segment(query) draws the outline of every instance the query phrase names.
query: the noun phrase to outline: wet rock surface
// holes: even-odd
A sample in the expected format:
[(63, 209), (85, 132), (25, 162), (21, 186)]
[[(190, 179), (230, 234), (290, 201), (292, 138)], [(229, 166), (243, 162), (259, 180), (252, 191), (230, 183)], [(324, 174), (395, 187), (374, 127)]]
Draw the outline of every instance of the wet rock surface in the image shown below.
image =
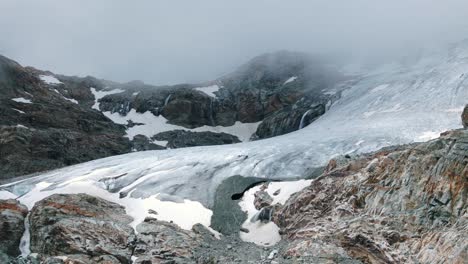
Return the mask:
[(24, 223), (28, 210), (26, 206), (13, 199), (6, 200), (0, 200), (0, 256), (2, 253), (14, 258), (20, 254), (19, 245), (25, 229)]
[(46, 256), (86, 255), (90, 257), (104, 257), (108, 255), (122, 263), (131, 263), (130, 259), (134, 248), (135, 234), (133, 229), (129, 224), (133, 219), (125, 213), (125, 209), (120, 205), (98, 198), (84, 194), (54, 194), (39, 202), (32, 209), (29, 217), (31, 238), (31, 251)]

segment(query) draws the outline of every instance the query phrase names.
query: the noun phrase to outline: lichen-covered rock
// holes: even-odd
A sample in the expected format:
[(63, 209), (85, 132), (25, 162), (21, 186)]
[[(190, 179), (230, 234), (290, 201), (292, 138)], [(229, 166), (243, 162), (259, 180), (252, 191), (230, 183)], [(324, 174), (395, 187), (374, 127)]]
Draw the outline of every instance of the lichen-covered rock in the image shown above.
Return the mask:
[[(324, 174), (313, 182), (310, 186), (292, 197), (283, 207), (274, 213), (273, 219), (280, 226), (283, 237), (293, 242), (288, 245), (282, 253), (286, 256), (308, 256), (312, 258), (333, 259), (336, 253), (341, 260), (349, 258), (367, 263), (465, 263), (468, 255), (468, 245), (465, 240), (468, 235), (467, 199), (468, 191), (468, 130), (455, 130), (444, 134), (438, 139), (429, 142), (404, 146), (387, 148), (370, 154), (346, 158), (347, 162), (332, 161)], [(331, 263), (341, 263), (339, 260)]]
[(168, 222), (160, 221), (154, 218), (146, 218), (145, 221), (137, 226), (137, 231), (138, 233), (134, 255), (138, 259), (133, 263), (169, 263), (166, 261), (174, 261), (171, 263), (187, 263), (191, 261), (193, 256), (192, 252), (194, 248), (199, 247), (203, 242), (203, 238), (195, 233), (191, 231), (184, 230), (174, 224)]
[(0, 254), (2, 252), (7, 255), (14, 257), (18, 256), (20, 253), (19, 247), (21, 238), (23, 234), (25, 229), (24, 225), (24, 221), (28, 211), (27, 207), (16, 200), (12, 199), (6, 200), (0, 200)]
[(36, 203), (30, 214), (31, 251), (47, 256), (58, 256), (85, 255), (91, 258), (109, 256), (116, 259), (121, 263), (131, 263), (131, 257), (134, 246), (135, 234), (129, 224), (133, 219), (125, 213), (125, 209), (120, 205), (98, 198), (84, 194), (55, 194)]

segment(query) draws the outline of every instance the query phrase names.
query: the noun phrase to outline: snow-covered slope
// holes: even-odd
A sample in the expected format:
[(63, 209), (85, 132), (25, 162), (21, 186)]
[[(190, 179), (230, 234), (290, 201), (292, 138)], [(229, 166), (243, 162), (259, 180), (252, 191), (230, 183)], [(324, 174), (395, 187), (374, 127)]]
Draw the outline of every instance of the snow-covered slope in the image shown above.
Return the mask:
[[(39, 176), (5, 186), (6, 190), (20, 196), (19, 201), (33, 201), (39, 199), (41, 189), (47, 190), (49, 194), (55, 192), (68, 192), (75, 185), (80, 186), (83, 192), (94, 192), (95, 188), (133, 198), (149, 197), (158, 193), (164, 193), (199, 202), (209, 208), (212, 204), (213, 198), (216, 188), (223, 179), (236, 174), (277, 179), (304, 177), (314, 168), (324, 165), (332, 156), (348, 153), (372, 151), (385, 146), (427, 140), (446, 130), (461, 127), (460, 116), (463, 106), (468, 100), (468, 50), (466, 46), (456, 46), (446, 53), (437, 54), (412, 66), (401, 66), (385, 71), (375, 71), (364, 76), (344, 93), (341, 99), (333, 105), (327, 113), (310, 125), (296, 132), (282, 136), (259, 141), (227, 145), (132, 153), (93, 161), (45, 173)], [(83, 189), (83, 185), (92, 187)]]

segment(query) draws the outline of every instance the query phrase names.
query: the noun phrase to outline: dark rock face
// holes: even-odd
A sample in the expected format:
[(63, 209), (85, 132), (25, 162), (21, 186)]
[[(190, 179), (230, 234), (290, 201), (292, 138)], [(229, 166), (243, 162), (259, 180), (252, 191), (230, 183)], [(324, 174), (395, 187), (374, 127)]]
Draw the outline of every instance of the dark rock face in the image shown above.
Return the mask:
[(47, 256), (86, 255), (92, 257), (104, 257), (118, 260), (118, 263), (131, 263), (130, 258), (133, 252), (135, 236), (134, 231), (128, 224), (134, 219), (125, 214), (125, 209), (120, 205), (98, 198), (83, 194), (55, 194), (37, 203), (31, 211), (30, 215), (31, 251)]
[[(256, 132), (257, 138), (267, 138), (281, 135), (295, 131), (308, 125), (314, 121), (319, 117), (325, 113), (325, 104), (320, 104), (312, 107), (308, 109), (300, 108), (294, 109), (291, 107), (284, 108), (267, 116), (259, 126)], [(302, 127), (300, 126), (302, 121)]]
[(17, 257), (20, 253), (19, 247), (21, 238), (25, 230), (24, 223), (25, 218), (28, 212), (28, 210), (26, 206), (13, 199), (7, 200), (0, 200), (0, 256), (2, 252), (3, 253), (11, 257)]
[(153, 143), (145, 136), (141, 135), (137, 135), (133, 138), (132, 143), (133, 149), (137, 151), (156, 150), (167, 149), (164, 147)]
[[(305, 126), (324, 113), (328, 104), (340, 96), (336, 85), (345, 79), (334, 70), (327, 68), (322, 60), (301, 53), (287, 52), (277, 52), (256, 57), (233, 73), (214, 81), (202, 84), (184, 84), (169, 86), (152, 86), (137, 81), (121, 84), (88, 76), (84, 78), (59, 75), (23, 66), (0, 55), (0, 181), (15, 177), (133, 151), (162, 149), (145, 137), (139, 136), (131, 142), (125, 135), (128, 128), (142, 124), (129, 122), (126, 126), (114, 123), (93, 107), (96, 99), (90, 89), (105, 91), (120, 89), (119, 93), (109, 94), (99, 99), (99, 109), (104, 112), (118, 113), (125, 117), (132, 109), (138, 113), (149, 112), (156, 116), (162, 116), (171, 124), (190, 129), (202, 126), (232, 126), (237, 122), (262, 122), (251, 139), (260, 139), (285, 134), (299, 129), (302, 119)], [(238, 143), (238, 138), (229, 134), (205, 132), (199, 133), (175, 130), (146, 136), (150, 138), (154, 136), (168, 142), (169, 148)], [(195, 88), (216, 85), (220, 88), (214, 97)], [(47, 83), (41, 80), (41, 74), (57, 78), (59, 83)], [(15, 102), (14, 98), (23, 98), (31, 102)]]
[[(318, 58), (314, 58), (306, 54), (290, 52), (277, 52), (256, 57), (233, 73), (210, 83), (195, 85), (186, 84), (182, 85), (146, 88), (138, 90), (138, 94), (134, 97), (134, 88), (123, 93), (108, 95), (101, 99), (100, 107), (102, 111), (117, 112), (125, 116), (131, 108), (140, 113), (150, 111), (156, 116), (161, 115), (165, 117), (169, 123), (188, 128), (196, 128), (204, 125), (213, 126), (231, 126), (237, 121), (249, 123), (265, 120), (257, 132), (258, 138), (266, 138), (291, 132), (298, 129), (303, 114), (308, 110), (312, 111), (305, 121), (306, 125), (325, 112), (326, 104), (339, 96), (339, 91), (335, 94), (329, 92), (336, 84), (344, 79), (340, 74), (323, 66), (324, 62)], [(215, 98), (192, 88), (217, 84), (220, 88)]]
[(462, 114), (462, 124), (464, 128), (468, 128), (468, 104), (467, 107), (466, 105)]
[(324, 174), (313, 182), (310, 186), (292, 197), (283, 207), (275, 211), (273, 219), (280, 226), (283, 237), (292, 242), (284, 249), (283, 256), (291, 258), (303, 256), (309, 256), (312, 262), (325, 259), (341, 260), (332, 263), (353, 259), (368, 263), (464, 263), (468, 255), (468, 249), (465, 242), (467, 235), (467, 205), (466, 201), (468, 168), (468, 130), (456, 130), (443, 134), (439, 139), (425, 143), (383, 149), (374, 153), (337, 160), (331, 160)]
[[(55, 85), (47, 84), (39, 79), (39, 74), (50, 74), (30, 68), (24, 68), (9, 59), (0, 56), (0, 180), (20, 175), (66, 166), (112, 155), (121, 154), (129, 152), (131, 146), (128, 139), (124, 138), (125, 127), (115, 124), (99, 112), (90, 109), (89, 105), (93, 104), (94, 98), (86, 84), (92, 81), (85, 77), (82, 82), (56, 76), (64, 83)], [(13, 98), (23, 98), (31, 101), (31, 103), (15, 102)], [(79, 104), (70, 101), (65, 98), (77, 100)]]
[(173, 130), (159, 133), (152, 137), (153, 140), (164, 141), (168, 141), (166, 147), (171, 148), (179, 148), (196, 146), (200, 146), (217, 145), (239, 143), (240, 141), (237, 137), (226, 133), (202, 132), (194, 132), (182, 130)]

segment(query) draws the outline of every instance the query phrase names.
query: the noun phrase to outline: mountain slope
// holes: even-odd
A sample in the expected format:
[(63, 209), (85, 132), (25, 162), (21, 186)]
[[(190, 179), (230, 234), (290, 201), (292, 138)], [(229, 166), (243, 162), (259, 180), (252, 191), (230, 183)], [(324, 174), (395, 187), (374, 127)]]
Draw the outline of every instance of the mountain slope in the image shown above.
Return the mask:
[(344, 77), (335, 70), (324, 66), (322, 62), (304, 54), (289, 52), (280, 52), (260, 56), (245, 65), (233, 74), (203, 85), (185, 84), (170, 86), (154, 86), (135, 81), (123, 84), (91, 77), (75, 77), (59, 75), (29, 67), (23, 67), (17, 63), (4, 57), (0, 57), (0, 111), (2, 115), (0, 119), (0, 180), (88, 161), (95, 159), (134, 151), (236, 143), (288, 133), (308, 124), (324, 113), (328, 105), (339, 96), (339, 92), (329, 93)]
[(198, 201), (209, 207), (212, 203), (214, 193), (217, 185), (224, 179), (233, 175), (260, 177), (274, 179), (306, 177), (336, 154), (367, 152), (386, 146), (427, 140), (446, 130), (461, 127), (460, 115), (468, 97), (467, 81), (468, 77), (468, 58), (463, 52), (467, 47), (463, 46), (454, 48), (446, 54), (439, 54), (434, 60), (409, 67), (401, 66), (387, 73), (373, 73), (366, 76), (343, 93), (342, 98), (338, 101), (320, 118), (304, 129), (282, 136), (259, 141), (223, 146), (202, 147), (130, 154), (94, 161), (69, 168), (44, 174), (39, 177), (17, 184), (23, 192), (44, 181), (54, 185), (69, 181), (75, 177), (82, 177), (83, 181), (117, 192), (132, 193), (132, 197), (144, 197), (161, 192)]

